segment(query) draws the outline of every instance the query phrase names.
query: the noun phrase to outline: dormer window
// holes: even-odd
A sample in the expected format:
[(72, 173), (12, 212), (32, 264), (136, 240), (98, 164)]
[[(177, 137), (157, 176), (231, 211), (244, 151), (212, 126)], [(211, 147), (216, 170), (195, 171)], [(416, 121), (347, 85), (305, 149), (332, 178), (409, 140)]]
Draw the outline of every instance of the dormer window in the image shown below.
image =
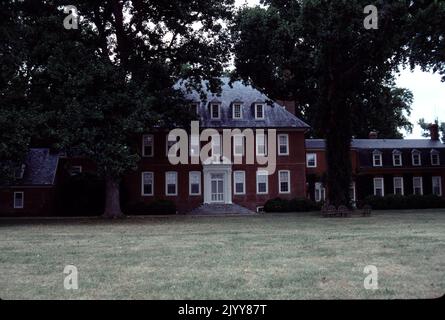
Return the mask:
[(193, 103), (191, 103), (190, 106), (190, 110), (192, 113), (199, 114), (199, 103), (195, 102)]
[(431, 165), (436, 166), (440, 165), (440, 155), (438, 151), (436, 150), (431, 150)]
[(382, 167), (382, 152), (378, 150), (375, 150), (373, 153), (373, 166), (376, 167)]
[(211, 119), (220, 119), (220, 104), (213, 103), (215, 104), (211, 104), (211, 109), (210, 107), (211, 115)]
[(393, 166), (402, 166), (402, 153), (398, 150), (394, 150), (393, 153)]
[(25, 168), (26, 167), (24, 164), (22, 165), (15, 170), (14, 175), (15, 179), (23, 179)]
[(237, 103), (233, 104), (233, 113), (232, 115), (233, 119), (242, 119), (242, 105), (240, 103)]
[(264, 119), (265, 118), (264, 111), (264, 104), (255, 104), (255, 119), (260, 120)]
[(412, 165), (415, 166), (420, 166), (421, 164), (421, 153), (417, 150), (413, 150), (412, 153)]

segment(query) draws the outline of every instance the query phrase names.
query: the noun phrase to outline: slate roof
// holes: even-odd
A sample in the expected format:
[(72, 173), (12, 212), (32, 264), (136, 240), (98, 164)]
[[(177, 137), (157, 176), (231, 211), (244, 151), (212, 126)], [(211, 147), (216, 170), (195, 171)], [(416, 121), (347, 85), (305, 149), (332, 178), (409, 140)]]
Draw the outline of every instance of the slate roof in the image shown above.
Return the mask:
[[(200, 118), (200, 126), (206, 128), (219, 128), (223, 127), (230, 128), (288, 128), (309, 129), (309, 125), (287, 111), (284, 107), (273, 101), (264, 94), (250, 85), (245, 85), (240, 81), (236, 81), (229, 85), (230, 78), (226, 77), (221, 78), (222, 83), (221, 92), (219, 96), (208, 91), (204, 92), (206, 96), (203, 102), (198, 92), (194, 91), (190, 93), (186, 93), (186, 97), (193, 101), (200, 102), (199, 112)], [(256, 120), (254, 114), (253, 109), (254, 103), (261, 103), (265, 104), (265, 120)], [(209, 106), (211, 102), (221, 103), (221, 119), (211, 119)], [(235, 102), (242, 102), (242, 119), (233, 119), (232, 114), (232, 104)], [(184, 83), (180, 87), (185, 88)], [(206, 88), (204, 81), (203, 88)]]
[[(353, 139), (352, 141), (351, 148), (356, 149), (427, 149), (436, 149), (445, 148), (445, 144), (444, 144), (439, 141), (433, 141), (430, 139)], [(306, 139), (306, 148), (311, 149), (325, 149), (325, 140), (321, 139)]]
[(53, 185), (58, 165), (59, 155), (51, 152), (48, 148), (33, 148), (28, 151), (27, 157), (25, 161), (25, 170), (24, 174), (23, 179), (19, 181), (19, 185)]

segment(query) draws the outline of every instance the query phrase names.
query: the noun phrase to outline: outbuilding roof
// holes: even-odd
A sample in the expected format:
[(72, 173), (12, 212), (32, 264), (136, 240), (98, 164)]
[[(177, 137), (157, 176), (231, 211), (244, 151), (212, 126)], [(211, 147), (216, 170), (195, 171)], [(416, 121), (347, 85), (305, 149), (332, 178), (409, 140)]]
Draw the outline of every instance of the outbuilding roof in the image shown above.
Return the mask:
[[(425, 149), (429, 148), (432, 149), (436, 149), (445, 148), (445, 144), (444, 144), (439, 141), (434, 141), (430, 139), (353, 139), (351, 144), (351, 148), (356, 149), (417, 149)], [(321, 139), (306, 139), (306, 149), (325, 149), (325, 140)]]

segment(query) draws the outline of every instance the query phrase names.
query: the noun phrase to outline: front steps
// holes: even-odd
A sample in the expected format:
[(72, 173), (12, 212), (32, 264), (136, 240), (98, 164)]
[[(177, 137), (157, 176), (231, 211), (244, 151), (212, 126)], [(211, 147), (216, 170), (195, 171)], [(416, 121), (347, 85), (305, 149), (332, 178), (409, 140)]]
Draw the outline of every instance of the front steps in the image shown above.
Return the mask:
[(198, 207), (187, 213), (189, 215), (247, 215), (256, 214), (255, 212), (236, 204), (203, 204)]

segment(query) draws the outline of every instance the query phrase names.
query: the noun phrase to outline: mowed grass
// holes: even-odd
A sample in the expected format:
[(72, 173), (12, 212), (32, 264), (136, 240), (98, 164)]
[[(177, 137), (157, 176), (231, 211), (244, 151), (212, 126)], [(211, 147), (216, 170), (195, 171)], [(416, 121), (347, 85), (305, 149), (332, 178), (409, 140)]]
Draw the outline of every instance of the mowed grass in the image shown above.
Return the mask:
[[(97, 219), (33, 220), (0, 220), (0, 298), (5, 299), (315, 299), (381, 299), (436, 298), (445, 293), (445, 211), (377, 212), (371, 218), (355, 217), (344, 219), (324, 219), (314, 214), (287, 214), (229, 217), (199, 217), (181, 216), (157, 218), (129, 218), (117, 221), (106, 221)], [(78, 268), (79, 289), (68, 291), (63, 287), (65, 265), (74, 265)], [(378, 290), (365, 290), (363, 283), (366, 275), (362, 271), (366, 265), (375, 265), (378, 269)]]

